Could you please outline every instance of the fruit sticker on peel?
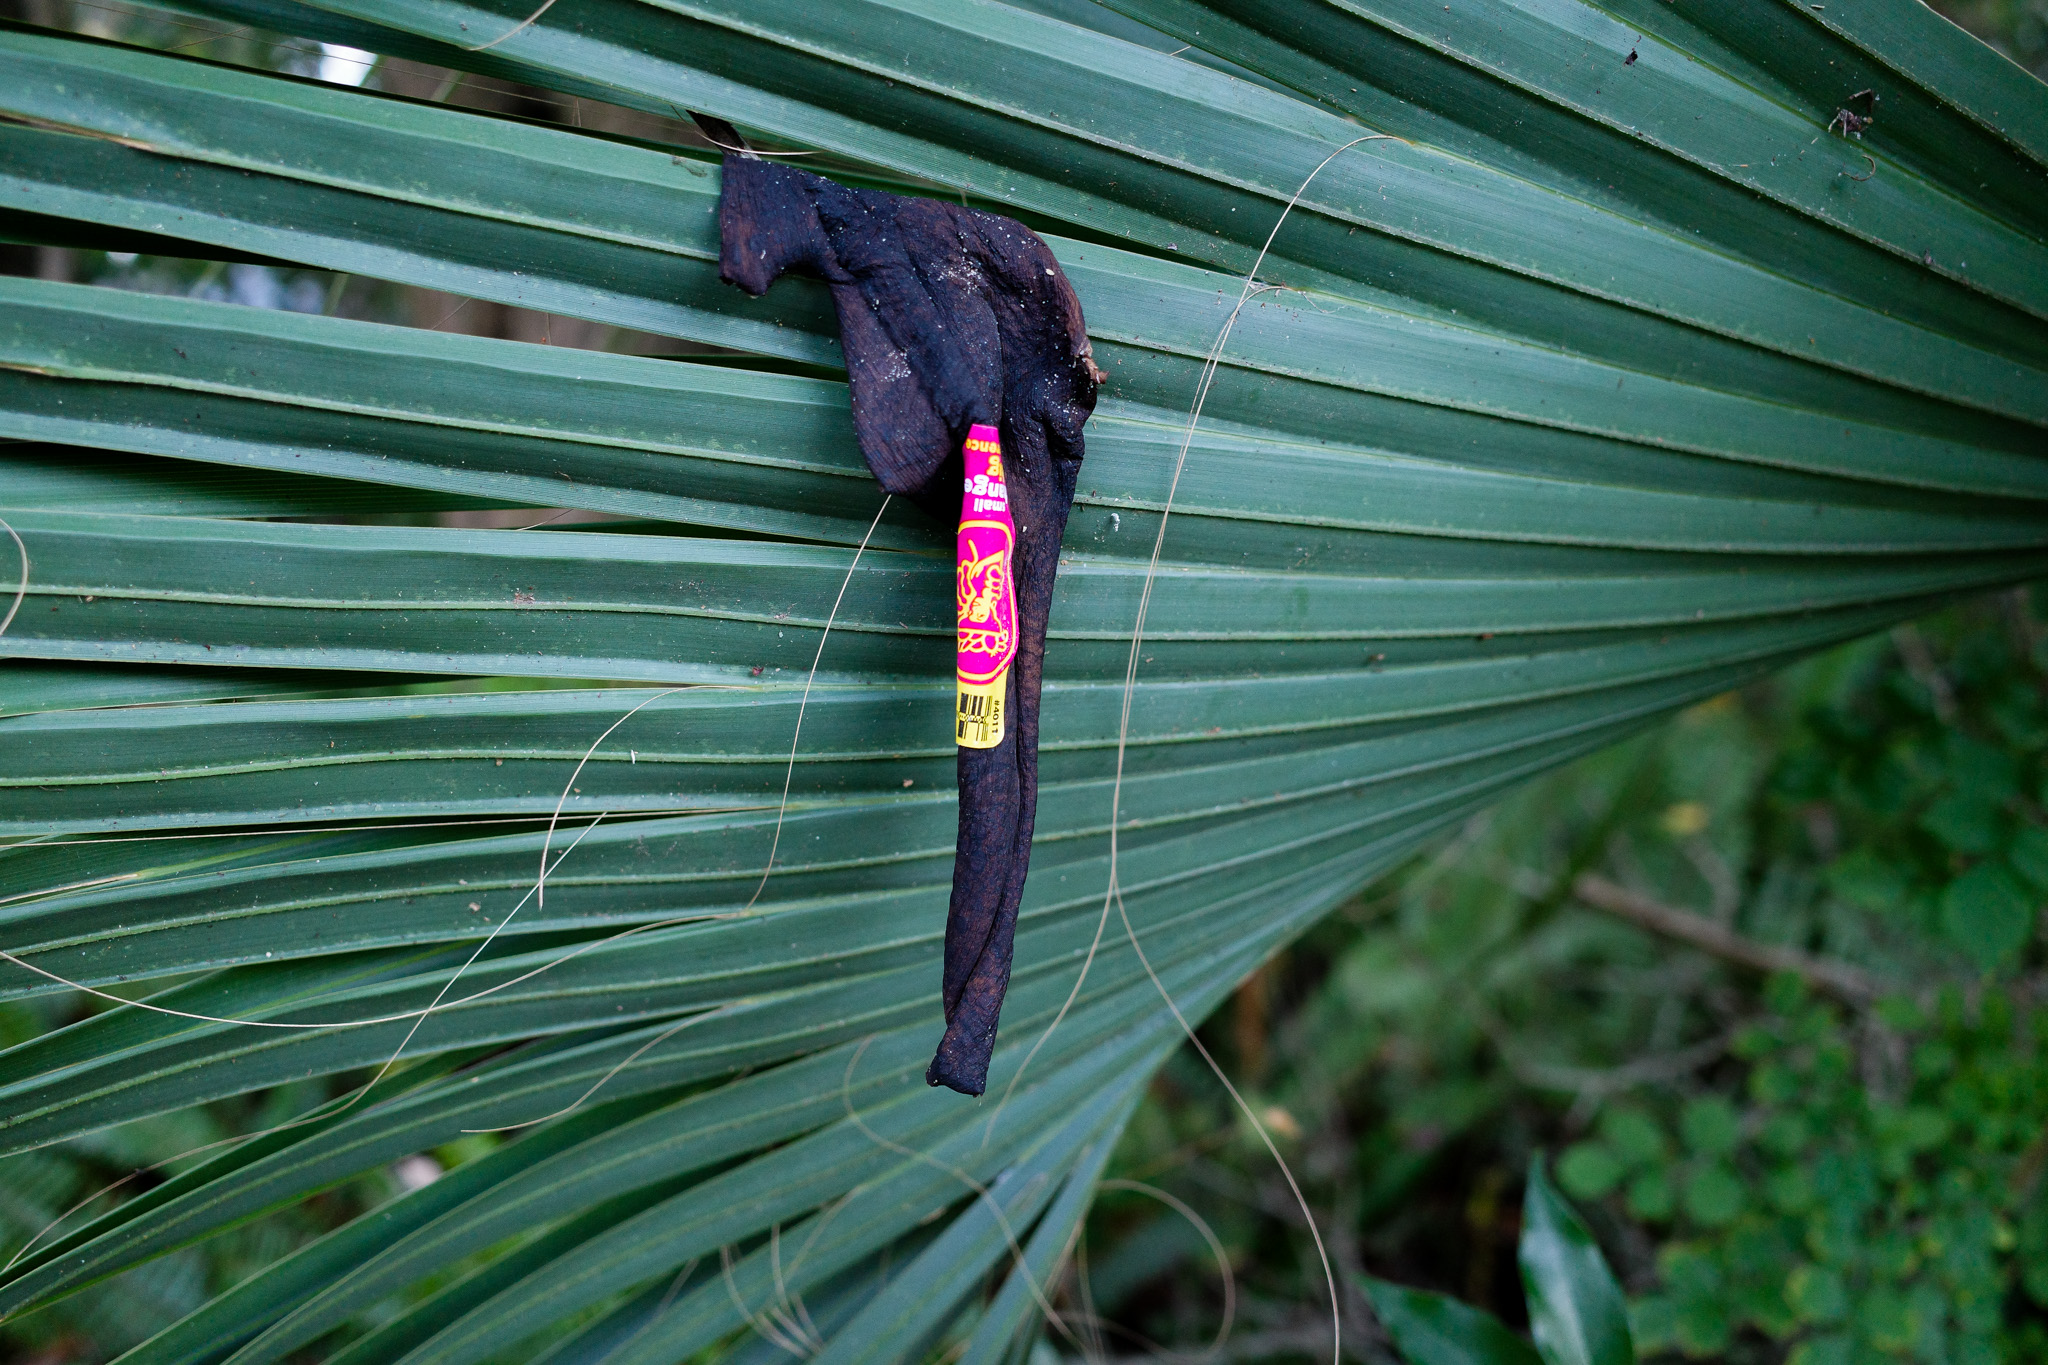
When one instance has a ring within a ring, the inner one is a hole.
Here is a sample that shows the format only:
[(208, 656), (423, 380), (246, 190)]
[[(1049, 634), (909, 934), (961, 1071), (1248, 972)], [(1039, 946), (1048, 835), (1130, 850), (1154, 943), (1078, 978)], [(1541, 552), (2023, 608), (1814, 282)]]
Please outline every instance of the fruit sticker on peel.
[(1004, 701), (1009, 671), (1018, 646), (1017, 614), (1013, 575), (1017, 536), (1010, 509), (997, 429), (977, 424), (971, 427), (963, 451), (965, 480), (957, 542), (957, 657), (956, 742), (964, 747), (993, 748), (1001, 744), (1005, 731)]

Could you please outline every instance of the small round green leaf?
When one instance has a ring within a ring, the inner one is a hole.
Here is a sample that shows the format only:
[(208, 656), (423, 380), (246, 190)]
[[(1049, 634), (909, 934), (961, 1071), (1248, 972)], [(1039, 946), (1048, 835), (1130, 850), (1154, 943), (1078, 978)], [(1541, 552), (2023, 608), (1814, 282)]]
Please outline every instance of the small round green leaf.
[(1680, 1127), (1687, 1147), (1701, 1155), (1718, 1156), (1733, 1150), (1740, 1138), (1740, 1121), (1734, 1109), (1727, 1100), (1719, 1096), (1706, 1096), (1690, 1102), (1683, 1111)]
[(1709, 1227), (1725, 1226), (1741, 1213), (1745, 1202), (1745, 1190), (1741, 1181), (1727, 1168), (1718, 1164), (1705, 1167), (1694, 1173), (1685, 1186), (1684, 1203), (1687, 1214), (1696, 1223)]
[(1605, 1144), (1594, 1142), (1580, 1142), (1567, 1149), (1558, 1162), (1558, 1178), (1563, 1185), (1575, 1198), (1590, 1199), (1603, 1197), (1614, 1189), (1626, 1174), (1626, 1166)]
[(2002, 965), (2016, 955), (2032, 934), (2037, 911), (2036, 901), (2014, 875), (1996, 862), (1983, 862), (1949, 885), (1941, 901), (1941, 926), (1945, 935), (1983, 969), (1989, 970)]

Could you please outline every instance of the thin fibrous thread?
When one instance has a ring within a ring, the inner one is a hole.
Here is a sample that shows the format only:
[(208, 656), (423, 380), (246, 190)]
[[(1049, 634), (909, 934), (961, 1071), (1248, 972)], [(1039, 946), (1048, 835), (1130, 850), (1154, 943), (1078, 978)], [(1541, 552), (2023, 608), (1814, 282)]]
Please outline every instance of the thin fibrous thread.
[[(334, 1118), (350, 1109), (363, 1098), (391, 1071), (429, 1014), (441, 1002), (438, 995), (435, 1004), (420, 1012), (405, 1037), (394, 1051), (368, 1080), (354, 1090), (339, 1105), (323, 1104), (305, 1114), (247, 1135), (235, 1135), (185, 1150), (145, 1166), (139, 1167), (83, 1199), (48, 1223), (19, 1248), (0, 1271), (9, 1269), (33, 1248), (77, 1211), (141, 1175), (159, 1170), (174, 1163), (220, 1147), (253, 1141), (311, 1123)], [(139, 1005), (147, 1002), (127, 1001), (112, 995), (74, 984), (73, 988), (125, 1005)], [(0, 957), (48, 977), (61, 980), (1, 950)], [(241, 1023), (251, 1026), (264, 1025), (266, 1021), (217, 1020), (214, 1022)], [(159, 1012), (197, 1019), (202, 1017), (154, 1007)], [(573, 842), (561, 856), (565, 859), (575, 846)], [(442, 991), (443, 996), (453, 983), (452, 978)], [(578, 837), (577, 842), (589, 832), (587, 827)], [(321, 1027), (316, 1025), (297, 1025), (291, 1027)], [(327, 1027), (347, 1027), (354, 1025), (342, 1024)], [(402, 1015), (391, 1017), (395, 1019), (407, 1017)], [(492, 989), (501, 989), (510, 982)], [(282, 1025), (267, 1025), (275, 1027), (286, 1027)]]
[(1325, 1274), (1332, 1310), (1333, 1361), (1341, 1361), (1341, 1309), (1332, 1265), (1311, 1210), (1293, 1174), (1260, 1119), (1201, 1042), (1145, 956), (1124, 907), (1118, 880), (1120, 802), (1131, 711), (1145, 623), (1173, 504), (1199, 419), (1232, 329), (1249, 299), (1282, 286), (1259, 284), (1256, 277), (1282, 225), (1316, 176), (1341, 153), (1368, 140), (1401, 140), (1377, 132), (1356, 138), (1331, 152), (1307, 175), (1285, 205), (1244, 279), (1240, 296), (1223, 324), (1199, 374), (1195, 396), (1180, 444), (1140, 594), (1124, 682), (1109, 825), (1108, 881), (1098, 925), (1071, 993), (1015, 1073), (988, 1124), (990, 1133), (1032, 1059), (1061, 1024), (1080, 993), (1101, 944), (1112, 905), (1117, 909), (1140, 965), (1194, 1047), (1231, 1096), (1281, 1170), (1307, 1223)]
[(59, 1214), (13, 1253), (4, 1265), (0, 1265), (0, 1275), (10, 1270), (52, 1231), (75, 1213), (104, 1196), (111, 1193), (155, 1168), (151, 1167), (139, 1167), (111, 1183), (87, 1195)]
[[(856, 1194), (866, 1187), (864, 1183), (856, 1186), (824, 1208), (820, 1214), (811, 1220), (806, 1237), (790, 1261), (787, 1273), (793, 1276), (807, 1258), (822, 1235), (850, 1203)], [(799, 1295), (794, 1298), (806, 1321), (811, 1321)]]
[(733, 1263), (730, 1246), (721, 1246), (720, 1251), (723, 1277), (730, 1299), (744, 1320), (760, 1335), (784, 1351), (800, 1359), (808, 1359), (814, 1354), (805, 1343), (795, 1341), (785, 1335), (763, 1315), (756, 1315), (741, 1295), (733, 1275)]
[(1145, 1195), (1166, 1205), (1187, 1220), (1204, 1240), (1217, 1264), (1224, 1287), (1224, 1304), (1222, 1321), (1215, 1337), (1203, 1353), (1211, 1357), (1219, 1353), (1229, 1338), (1234, 1322), (1236, 1295), (1235, 1279), (1227, 1251), (1209, 1223), (1190, 1206), (1171, 1193), (1156, 1186), (1132, 1179), (1113, 1178), (1098, 1182), (1097, 1191), (1125, 1190)]
[(767, 151), (763, 149), (729, 145), (706, 134), (702, 134), (700, 129), (700, 134), (706, 141), (723, 150), (745, 155), (756, 159), (805, 157), (823, 154), (821, 150)]
[(863, 1039), (850, 1058), (842, 1079), (841, 1097), (846, 1114), (855, 1127), (873, 1143), (930, 1167), (957, 1180), (972, 1192), (992, 1213), (1005, 1240), (1018, 1273), (1024, 1276), (1026, 1285), (1047, 1321), (1085, 1353), (1086, 1347), (1065, 1323), (1044, 1293), (1036, 1277), (1031, 1274), (1023, 1249), (1004, 1210), (985, 1184), (962, 1168), (885, 1137), (869, 1126), (853, 1103), (851, 1091), (852, 1076), (863, 1054), (875, 1038), (871, 1035)]
[(600, 1359), (600, 1364), (630, 1347), (666, 1314), (685, 1282), (694, 1272), (701, 1261), (701, 1257), (692, 1257), (676, 1274), (653, 1313), (624, 1341), (619, 1343), (608, 1351)]
[[(565, 784), (543, 838), (540, 871), (533, 889), (498, 923), (445, 985), (440, 996), (425, 1009), (355, 1020), (314, 1023), (294, 1023), (208, 1015), (175, 1009), (113, 995), (53, 973), (2, 949), (0, 958), (58, 984), (115, 1003), (197, 1022), (292, 1030), (335, 1030), (423, 1018), (441, 1008), (466, 1004), (521, 983), (587, 953), (633, 936), (686, 923), (741, 916), (758, 901), (772, 868), (789, 797), (805, 705), (832, 625), (860, 558), (889, 501), (887, 496), (854, 556), (826, 624), (800, 703), (770, 854), (760, 883), (741, 910), (676, 917), (636, 926), (578, 946), (528, 972), (471, 995), (445, 1002), (444, 995), (531, 899), (544, 908), (544, 884), (570, 852), (611, 812), (601, 812), (551, 864), (548, 860), (551, 841), (576, 779), (604, 741), (637, 712), (665, 697), (693, 689), (687, 686), (667, 689), (646, 698), (608, 726), (584, 753)], [(24, 895), (51, 894), (101, 883), (88, 882)], [(114, 883), (135, 877), (132, 873), (101, 880)], [(696, 691), (712, 690), (720, 685), (695, 686)]]
[(1090, 1346), (1083, 1351), (1088, 1365), (1095, 1365), (1096, 1357), (1103, 1353), (1105, 1344), (1101, 1328), (1104, 1319), (1096, 1313), (1091, 1276), (1088, 1264), (1088, 1246), (1085, 1234), (1086, 1218), (1077, 1220), (1077, 1225), (1083, 1235), (1076, 1239), (1073, 1248), (1075, 1276), (1075, 1295), (1081, 1304), (1074, 1320), (1086, 1329)]
[[(458, 828), (486, 825), (545, 823), (550, 817), (539, 815), (483, 817), (437, 821), (375, 822), (329, 825), (291, 825), (257, 826), (244, 829), (149, 835), (124, 835), (99, 837), (37, 836), (0, 844), (0, 851), (30, 847), (53, 848), (121, 843), (161, 842), (221, 838), (279, 838), (302, 834), (339, 833), (369, 833), (428, 828)], [(764, 802), (759, 805), (620, 808), (618, 812), (638, 816), (694, 815), (744, 812), (769, 808)], [(145, 874), (128, 873), (73, 885), (45, 889), (0, 900), (0, 904), (114, 881), (129, 880)], [(697, 691), (722, 690), (728, 685), (709, 684), (696, 687)]]
[[(695, 133), (716, 148), (738, 155), (746, 160), (756, 160), (786, 157), (806, 157), (824, 154), (824, 149), (771, 152), (747, 146), (742, 139), (736, 143), (727, 143), (712, 135), (706, 128), (706, 119), (700, 115), (686, 113), (671, 101), (664, 100), (672, 112), (677, 122), (694, 128)], [(735, 139), (740, 137), (734, 128)]]
[(524, 20), (497, 38), (481, 44), (470, 46), (464, 46), (460, 49), (467, 52), (482, 52), (502, 44), (533, 25), (555, 4), (557, 0), (545, 0), (540, 6)]
[[(423, 1009), (359, 1019), (327, 1022), (287, 1022), (211, 1015), (175, 1009), (144, 1000), (132, 1000), (75, 981), (41, 967), (5, 950), (0, 950), (0, 961), (6, 961), (59, 985), (117, 1005), (201, 1023), (284, 1030), (332, 1030), (379, 1025), (421, 1018), (438, 1008), (459, 1006), (495, 993), (549, 969), (602, 942), (596, 940), (523, 975), (471, 995), (433, 1005)], [(556, 862), (546, 868), (543, 877), (551, 873), (601, 820), (603, 815), (584, 828)], [(531, 890), (506, 918), (517, 913), (534, 894)]]
[(723, 1011), (713, 1009), (687, 1016), (640, 1046), (608, 1070), (573, 1102), (548, 1114), (507, 1124), (478, 1128), (467, 1128), (460, 1130), (464, 1135), (507, 1131), (532, 1126), (565, 1116), (580, 1107), (605, 1084), (651, 1049), (666, 1041), (685, 1028), (707, 1021)]
[(4, 617), (0, 619), (0, 636), (4, 634), (13, 621), (24, 601), (29, 584), (30, 570), (30, 559), (24, 543), (13, 527), (3, 519), (0, 519), (0, 529), (4, 529), (13, 542), (19, 554), (21, 567), (20, 580), (12, 601)]
[[(37, 1232), (1, 1270), (11, 1266), (74, 1213), (138, 1176), (221, 1146), (259, 1139), (304, 1124), (337, 1116), (359, 1101), (390, 1071), (428, 1016), (437, 1009), (463, 1004), (518, 984), (589, 951), (640, 933), (689, 922), (736, 917), (757, 902), (772, 867), (790, 791), (804, 708), (822, 655), (824, 645), (860, 559), (891, 500), (885, 495), (847, 570), (828, 618), (800, 704), (784, 788), (778, 811), (775, 837), (761, 883), (741, 912), (683, 917), (643, 925), (582, 945), (530, 971), (482, 991), (444, 1004), (446, 994), (467, 968), (529, 900), (543, 895), (544, 882), (606, 815), (601, 812), (551, 864), (547, 860), (550, 843), (562, 809), (578, 775), (604, 740), (630, 717), (661, 698), (688, 689), (672, 687), (645, 699), (611, 724), (588, 749), (566, 783), (550, 821), (541, 852), (541, 867), (535, 886), (493, 930), (449, 980), (427, 1009), (370, 1019), (319, 1024), (300, 1024), (202, 1015), (115, 996), (49, 972), (1, 949), (0, 958), (67, 987), (121, 1005), (200, 1022), (286, 1029), (340, 1029), (413, 1019), (413, 1025), (392, 1055), (371, 1078), (334, 1109), (324, 1105), (300, 1117), (251, 1134), (234, 1136), (187, 1150), (138, 1169), (81, 1200)], [(597, 1089), (649, 1049), (690, 1024), (715, 1016), (719, 1011), (713, 1010), (690, 1016), (642, 1046), (610, 1070), (571, 1105), (545, 1118), (560, 1117), (586, 1102)], [(22, 547), (23, 581), (15, 606), (26, 592), (28, 556)], [(0, 624), (0, 631), (12, 620), (12, 610)], [(541, 1120), (506, 1127), (522, 1127)]]
[(771, 1274), (775, 1285), (777, 1301), (771, 1310), (788, 1329), (816, 1353), (824, 1351), (826, 1343), (799, 1297), (789, 1290), (782, 1265), (781, 1248), (781, 1225), (779, 1221), (771, 1225), (769, 1245)]
[(91, 889), (117, 883), (135, 880), (144, 874), (137, 872), (129, 872), (76, 882), (0, 898), (0, 906), (44, 896), (55, 896), (74, 891)]
[[(249, 1134), (237, 1134), (194, 1147), (139, 1167), (82, 1199), (52, 1220), (25, 1242), (0, 1270), (3, 1274), (74, 1213), (140, 1176), (160, 1170), (172, 1164), (216, 1149), (255, 1140), (310, 1123), (338, 1116), (350, 1108), (372, 1088), (391, 1069), (388, 1061), (370, 1080), (350, 1094), (347, 1100), (337, 1105), (331, 1100), (298, 1117)], [(0, 1322), (7, 1321), (11, 1314), (0, 1314)]]
[[(793, 732), (790, 754), (785, 775), (785, 784), (778, 807), (776, 825), (761, 880), (746, 904), (738, 911), (712, 916), (691, 916), (656, 922), (607, 937), (588, 946), (595, 947), (617, 942), (637, 933), (707, 918), (736, 918), (749, 912), (758, 900), (772, 872), (793, 780), (793, 773), (800, 742), (802, 722), (813, 682), (838, 611), (872, 535), (889, 505), (891, 498), (886, 493), (868, 530), (857, 548), (828, 615), (800, 701)], [(720, 1010), (709, 1010), (683, 1019), (642, 1045), (627, 1057), (616, 1064), (570, 1105), (539, 1118), (489, 1129), (463, 1130), (467, 1132), (502, 1131), (559, 1118), (573, 1111), (589, 1100), (602, 1086), (645, 1053), (687, 1027), (716, 1016)], [(634, 708), (608, 728), (591, 749), (591, 753), (615, 730), (640, 709), (665, 694), (657, 694)], [(580, 762), (565, 789), (565, 794), (583, 768)], [(543, 857), (545, 861), (546, 846), (544, 842)], [(560, 960), (565, 962), (573, 953)]]
[(836, 596), (802, 692), (792, 738), (790, 757), (770, 850), (760, 882), (742, 911), (751, 908), (765, 888), (777, 854), (807, 702), (836, 615), (862, 555), (893, 497), (886, 494), (855, 554)]

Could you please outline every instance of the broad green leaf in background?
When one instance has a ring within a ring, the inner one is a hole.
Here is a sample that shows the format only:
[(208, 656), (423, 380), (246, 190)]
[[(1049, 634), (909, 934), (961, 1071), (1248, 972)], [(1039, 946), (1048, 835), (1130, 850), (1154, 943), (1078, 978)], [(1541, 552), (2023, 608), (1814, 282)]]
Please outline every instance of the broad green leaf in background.
[(1408, 1365), (1539, 1365), (1544, 1359), (1529, 1342), (1512, 1332), (1493, 1315), (1447, 1296), (1368, 1278), (1362, 1283), (1379, 1321)]
[(1635, 1357), (1622, 1290), (1583, 1222), (1549, 1183), (1540, 1153), (1530, 1165), (1517, 1252), (1534, 1344), (1515, 1334), (1492, 1314), (1444, 1295), (1365, 1277), (1360, 1281), (1377, 1317), (1407, 1365), (1633, 1365)]
[(1540, 1154), (1531, 1161), (1523, 1208), (1523, 1228), (1517, 1252), (1529, 1308), (1532, 1336), (1546, 1365), (1632, 1365), (1635, 1359), (1623, 1293), (1586, 1226), (1548, 1180)]
[[(0, 518), (0, 591), (22, 603), (0, 639), (0, 944), (0, 997), (50, 1022), (0, 1053), (0, 1172), (241, 1096), (307, 1094), (320, 1108), (63, 1222), (0, 1273), (0, 1312), (108, 1291), (424, 1152), (448, 1171), (128, 1334), (132, 1361), (655, 1361), (790, 1347), (826, 1358), (1007, 1360), (1035, 1332), (1111, 1143), (1179, 1027), (1104, 899), (1113, 876), (1152, 971), (1189, 1018), (1416, 845), (1529, 777), (1795, 658), (2048, 566), (2048, 99), (2038, 84), (1910, 0), (1823, 9), (1771, 0), (1472, 0), (831, 0), (184, 0), (173, 9), (676, 119), (697, 109), (863, 182), (1014, 212), (1043, 233), (1075, 283), (1108, 384), (1092, 424), (1050, 631), (1040, 820), (995, 1084), (983, 1105), (924, 1090), (954, 832), (942, 529), (879, 496), (854, 447), (829, 300), (800, 279), (751, 301), (716, 280), (718, 165), (703, 147), (480, 113), (16, 25), (0, 25), (0, 233), (12, 240), (349, 276), (667, 337), (674, 357), (615, 354), (26, 278), (0, 278)], [(1596, 1251), (1536, 1171), (1523, 1258), (1547, 1361), (1609, 1365), (1627, 1345)], [(2032, 923), (2020, 850), (1954, 883), (1943, 929), (1996, 967)], [(1202, 412), (1187, 433), (1197, 382), (1257, 254), (1292, 201)], [(1388, 1317), (1465, 1332), (1452, 1306), (1379, 1289)], [(1828, 130), (1837, 107), (1868, 86), (1884, 112), (1859, 140)], [(1152, 597), (1127, 714), (1122, 683), (1148, 578)]]

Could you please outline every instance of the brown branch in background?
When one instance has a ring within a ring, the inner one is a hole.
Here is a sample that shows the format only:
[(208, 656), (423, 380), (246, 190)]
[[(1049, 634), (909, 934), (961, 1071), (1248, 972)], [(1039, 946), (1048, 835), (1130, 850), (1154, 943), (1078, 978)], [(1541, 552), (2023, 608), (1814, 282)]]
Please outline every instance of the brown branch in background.
[(2034, 658), (2042, 642), (2042, 630), (2034, 615), (2030, 588), (2025, 584), (2000, 595), (1999, 599), (2008, 627), (2018, 651), (2029, 660)]
[(1489, 1031), (1489, 1037), (1501, 1051), (1517, 1079), (1530, 1088), (1575, 1094), (1578, 1098), (1567, 1114), (1567, 1127), (1580, 1127), (1607, 1096), (1648, 1084), (1665, 1083), (1691, 1075), (1725, 1054), (1730, 1040), (1724, 1032), (1673, 1051), (1641, 1057), (1614, 1067), (1600, 1068), (1551, 1063), (1526, 1057), (1516, 1050), (1511, 1034)]
[(1856, 1007), (1870, 1004), (1880, 992), (1877, 981), (1858, 968), (1816, 957), (1792, 948), (1755, 942), (1706, 917), (1666, 905), (1589, 872), (1573, 882), (1573, 893), (1581, 902), (1614, 915), (1647, 930), (1684, 943), (1715, 956), (1763, 972), (1792, 972), (1810, 985)]
[(2048, 1161), (2048, 1132), (2042, 1132), (2023, 1152), (2013, 1171), (2009, 1185), (2016, 1199), (2024, 1199), (2029, 1195)]
[(1952, 726), (1957, 718), (1957, 703), (1953, 686), (1938, 664), (1925, 640), (1912, 624), (1896, 626), (1891, 633), (1893, 645), (1909, 674), (1928, 690), (1936, 717), (1944, 726)]
[(1720, 1058), (1729, 1047), (1730, 1035), (1724, 1032), (1677, 1050), (1639, 1057), (1615, 1067), (1598, 1068), (1548, 1062), (1528, 1056), (1523, 1049), (1521, 1034), (1497, 1017), (1477, 990), (1462, 991), (1467, 1010), (1517, 1080), (1529, 1088), (1569, 1093), (1576, 1096), (1565, 1117), (1567, 1129), (1580, 1129), (1608, 1096), (1642, 1085), (1668, 1082), (1690, 1075)]
[(1257, 1085), (1263, 1078), (1267, 1067), (1269, 1034), (1271, 1026), (1271, 984), (1274, 962), (1269, 960), (1253, 971), (1238, 987), (1233, 997), (1233, 1036), (1241, 1072), (1248, 1084)]

